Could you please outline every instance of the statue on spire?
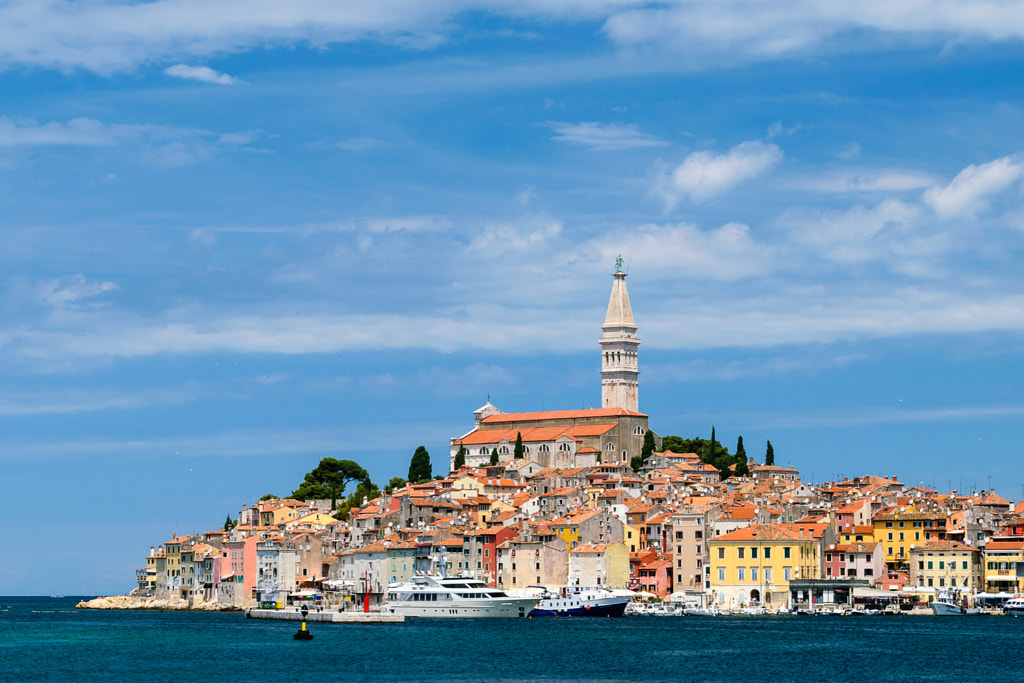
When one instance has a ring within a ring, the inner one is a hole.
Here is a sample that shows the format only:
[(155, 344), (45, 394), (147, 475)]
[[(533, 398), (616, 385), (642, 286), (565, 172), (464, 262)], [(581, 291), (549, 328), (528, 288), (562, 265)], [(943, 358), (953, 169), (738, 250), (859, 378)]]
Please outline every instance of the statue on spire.
[(621, 254), (617, 256), (616, 261), (616, 271), (614, 272), (622, 272), (622, 268), (623, 260)]

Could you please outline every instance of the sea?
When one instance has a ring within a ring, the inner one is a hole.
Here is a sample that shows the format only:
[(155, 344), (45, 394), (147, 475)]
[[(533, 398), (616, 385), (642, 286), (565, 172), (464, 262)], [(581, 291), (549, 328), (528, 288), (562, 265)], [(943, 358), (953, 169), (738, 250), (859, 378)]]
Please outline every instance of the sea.
[(1010, 616), (945, 617), (901, 616), (634, 617), (489, 620), (409, 620), (402, 624), (309, 624), (314, 640), (295, 641), (296, 622), (249, 620), (243, 614), (169, 611), (99, 611), (74, 609), (79, 597), (0, 597), (0, 681), (145, 681), (150, 683), (370, 681), (374, 682), (523, 681), (571, 682), (668, 681), (748, 682), (765, 681), (847, 681), (860, 683), (924, 681), (1024, 681), (1024, 619)]

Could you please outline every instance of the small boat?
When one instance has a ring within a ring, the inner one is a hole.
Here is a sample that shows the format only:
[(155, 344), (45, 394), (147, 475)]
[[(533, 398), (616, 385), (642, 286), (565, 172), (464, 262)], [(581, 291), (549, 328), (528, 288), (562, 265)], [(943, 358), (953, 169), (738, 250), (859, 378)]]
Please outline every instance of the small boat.
[(546, 592), (542, 594), (540, 602), (529, 614), (530, 617), (552, 616), (561, 616), (578, 617), (582, 616), (605, 617), (622, 617), (629, 601), (629, 596), (617, 596), (605, 588), (595, 587), (567, 586), (556, 592)]
[(979, 614), (980, 610), (968, 610), (959, 597), (957, 592), (950, 589), (946, 589), (937, 591), (935, 600), (930, 603), (933, 614), (940, 616), (954, 616), (972, 614)]

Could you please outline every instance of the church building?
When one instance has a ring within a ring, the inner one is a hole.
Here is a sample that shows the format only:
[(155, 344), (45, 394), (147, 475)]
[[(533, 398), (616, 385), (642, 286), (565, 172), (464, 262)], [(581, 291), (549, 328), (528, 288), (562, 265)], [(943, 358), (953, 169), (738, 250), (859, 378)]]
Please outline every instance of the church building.
[[(499, 461), (504, 462), (513, 457), (517, 435), (521, 435), (525, 458), (543, 467), (571, 468), (623, 461), (628, 463), (634, 455), (640, 454), (648, 427), (648, 416), (638, 411), (639, 370), (637, 326), (634, 321), (620, 259), (617, 263), (606, 317), (599, 342), (601, 347), (601, 408), (520, 413), (504, 413), (489, 402), (474, 412), (474, 428), (465, 435), (450, 439), (450, 469), (460, 447), (464, 448), (466, 465), (470, 467), (483, 467), (489, 464), (492, 451), (497, 449)], [(654, 434), (657, 450), (661, 449), (661, 438)]]

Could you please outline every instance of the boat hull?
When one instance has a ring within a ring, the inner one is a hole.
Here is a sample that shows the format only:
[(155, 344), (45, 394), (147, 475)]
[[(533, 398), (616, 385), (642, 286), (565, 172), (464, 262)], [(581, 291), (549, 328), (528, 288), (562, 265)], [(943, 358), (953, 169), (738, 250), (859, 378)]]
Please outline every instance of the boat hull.
[(930, 605), (934, 615), (941, 616), (958, 616), (966, 614), (964, 609), (958, 605), (945, 602), (935, 601)]
[(623, 616), (629, 599), (615, 602), (609, 601), (602, 604), (589, 604), (563, 608), (545, 608), (543, 602), (530, 613), (530, 617), (619, 617)]
[(471, 601), (452, 601), (439, 605), (406, 604), (398, 603), (385, 604), (382, 611), (391, 614), (401, 615), (408, 618), (524, 618), (529, 615), (538, 601), (530, 598), (509, 598), (490, 604), (475, 604)]

